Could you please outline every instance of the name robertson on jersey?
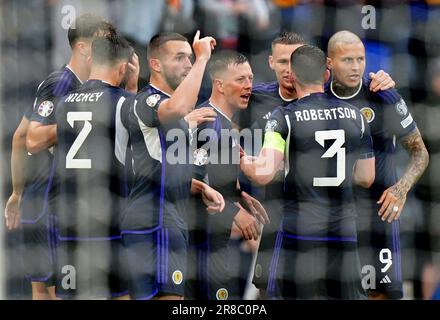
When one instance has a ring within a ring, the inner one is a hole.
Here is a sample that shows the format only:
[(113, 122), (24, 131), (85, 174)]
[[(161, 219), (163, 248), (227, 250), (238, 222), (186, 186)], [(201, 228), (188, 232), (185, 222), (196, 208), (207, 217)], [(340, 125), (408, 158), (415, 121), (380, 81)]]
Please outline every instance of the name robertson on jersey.
[(103, 94), (103, 92), (98, 92), (96, 93), (79, 93), (81, 94), (75, 93), (69, 94), (65, 100), (65, 102), (97, 102), (99, 99)]
[(324, 120), (329, 120), (349, 118), (356, 119), (356, 114), (355, 110), (347, 107), (337, 107), (339, 108), (321, 109), (307, 109), (299, 111), (295, 111), (296, 120), (299, 122), (303, 121)]

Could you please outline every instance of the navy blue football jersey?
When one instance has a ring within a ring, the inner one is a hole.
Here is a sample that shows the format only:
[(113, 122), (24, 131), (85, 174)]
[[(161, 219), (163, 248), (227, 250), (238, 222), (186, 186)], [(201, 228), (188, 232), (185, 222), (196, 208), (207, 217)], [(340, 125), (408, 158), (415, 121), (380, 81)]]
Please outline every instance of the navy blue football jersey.
[[(279, 106), (285, 106), (293, 101), (282, 98), (278, 82), (274, 82), (257, 84), (252, 89), (252, 93), (247, 108), (234, 114), (233, 120), (242, 130), (250, 129), (249, 133), (252, 137), (252, 143), (246, 143), (246, 140), (241, 139), (241, 145), (247, 154), (258, 156), (263, 142), (264, 130), (267, 121), (274, 110)], [(278, 181), (273, 181), (270, 186), (266, 188), (252, 184), (244, 175), (240, 175), (240, 183), (243, 190), (260, 200), (269, 199), (278, 199), (282, 198), (282, 183)], [(242, 136), (245, 136), (244, 131)]]
[(370, 196), (377, 201), (385, 189), (396, 183), (398, 179), (395, 165), (393, 155), (396, 149), (396, 138), (401, 138), (410, 133), (416, 129), (416, 124), (411, 115), (405, 102), (396, 90), (392, 89), (384, 91), (372, 92), (369, 90), (370, 80), (364, 78), (359, 91), (355, 94), (347, 98), (342, 98), (338, 96), (333, 92), (331, 82), (326, 87), (326, 92), (355, 106), (363, 113), (369, 124), (373, 141), (373, 145), (375, 156), (376, 177), (372, 186), (367, 190), (360, 189), (355, 191), (358, 196)]
[[(53, 188), (54, 182), (55, 164), (53, 161), (53, 155), (51, 150), (44, 150), (35, 154), (28, 154), (28, 158), (26, 164), (26, 181), (21, 202), (21, 223), (34, 223), (44, 216), (50, 209), (50, 205), (55, 193)], [(78, 88), (81, 84), (77, 76), (66, 66), (52, 73), (39, 85), (33, 106), (27, 110), (24, 116), (30, 121), (38, 121), (44, 125), (55, 124), (55, 108), (59, 99), (69, 92)]]
[(355, 217), (356, 213), (353, 201), (352, 178), (354, 164), (358, 159), (363, 158), (373, 157), (371, 138), (368, 125), (359, 110), (354, 106), (322, 93), (314, 93), (275, 111), (271, 116), (266, 125), (265, 131), (279, 133), (285, 142), (285, 197), (283, 226), (286, 231), (297, 236), (330, 238), (335, 237), (339, 239), (356, 238)]
[(233, 129), (231, 119), (227, 116), (218, 108), (214, 106), (208, 101), (206, 101), (196, 108), (210, 107), (215, 109), (217, 116), (214, 122), (205, 122), (198, 125), (194, 138), (197, 142), (197, 149), (193, 152), (195, 177), (199, 180), (204, 180), (213, 188), (222, 194), (225, 200), (225, 209), (220, 215), (225, 227), (231, 227), (234, 216), (238, 213), (239, 209), (234, 203), (240, 201), (240, 192), (237, 188), (237, 180), (239, 177), (239, 147), (239, 133), (237, 129)]
[(132, 95), (124, 90), (99, 80), (90, 80), (78, 89), (63, 97), (58, 104), (56, 112), (57, 133), (58, 141), (55, 147), (55, 155), (59, 180), (59, 194), (57, 198), (57, 211), (59, 219), (59, 234), (60, 240), (87, 240), (99, 238), (106, 239), (120, 236), (118, 224), (128, 193), (127, 179), (125, 169), (128, 141), (128, 111), (129, 105), (126, 100)]
[(130, 124), (129, 128), (132, 147), (134, 180), (127, 207), (122, 218), (122, 226), (123, 232), (127, 233), (151, 229), (160, 226), (187, 228), (186, 213), (191, 190), (192, 170), (189, 155), (189, 129), (185, 120), (181, 119), (164, 124), (160, 124), (157, 113), (162, 102), (171, 97), (151, 85), (148, 85), (138, 93), (134, 101), (129, 117)]
[[(279, 106), (285, 106), (292, 102), (292, 100), (286, 100), (281, 97), (280, 90), (278, 82), (272, 82), (268, 83), (262, 83), (258, 84), (253, 87), (249, 103), (247, 108), (234, 114), (232, 121), (237, 124), (241, 129), (246, 128), (255, 129), (253, 128), (264, 129), (267, 120), (273, 111)], [(259, 150), (255, 150), (253, 154), (258, 154)]]

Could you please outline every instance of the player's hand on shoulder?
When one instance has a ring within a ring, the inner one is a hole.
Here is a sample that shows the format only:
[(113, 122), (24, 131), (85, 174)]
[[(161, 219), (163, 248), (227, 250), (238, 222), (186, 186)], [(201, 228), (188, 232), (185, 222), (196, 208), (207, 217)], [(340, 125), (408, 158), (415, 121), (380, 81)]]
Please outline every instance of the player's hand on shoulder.
[(239, 212), (235, 215), (234, 219), (234, 223), (239, 227), (245, 240), (253, 240), (251, 239), (257, 240), (261, 232), (261, 228), (259, 223), (257, 219), (240, 205), (239, 203), (235, 203), (236, 206), (240, 208)]
[(5, 215), (5, 220), (7, 229), (10, 230), (16, 229), (19, 225), (20, 221), (20, 212), (19, 208), (21, 199), (21, 196), (17, 195), (14, 193), (12, 193), (8, 200), (6, 204), (4, 215)]
[(205, 122), (211, 122), (215, 121), (217, 114), (212, 107), (204, 107), (202, 108), (196, 109), (187, 114), (184, 118), (184, 119), (188, 124), (191, 129), (194, 129), (199, 124)]
[(243, 200), (246, 204), (251, 214), (252, 214), (256, 217), (259, 222), (263, 224), (267, 224), (271, 222), (266, 211), (262, 204), (256, 199), (244, 191), (241, 191), (241, 196)]
[(135, 52), (127, 64), (127, 79), (126, 90), (132, 93), (136, 94), (138, 90), (138, 82), (140, 71), (140, 67), (138, 55)]
[(371, 79), (369, 90), (373, 92), (382, 91), (383, 91), (394, 88), (396, 84), (389, 74), (382, 70), (380, 70), (376, 73), (371, 72), (370, 71), (369, 76)]
[(214, 49), (216, 45), (216, 41), (213, 37), (207, 36), (200, 39), (200, 30), (197, 30), (196, 34), (194, 38), (192, 46), (195, 54), (196, 60), (207, 60), (211, 57), (211, 53)]

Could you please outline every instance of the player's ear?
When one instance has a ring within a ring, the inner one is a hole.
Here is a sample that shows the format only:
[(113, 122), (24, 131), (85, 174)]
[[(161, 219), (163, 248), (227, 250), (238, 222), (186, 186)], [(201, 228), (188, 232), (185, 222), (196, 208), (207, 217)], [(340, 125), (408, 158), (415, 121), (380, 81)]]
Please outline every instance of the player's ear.
[(325, 83), (329, 81), (331, 74), (329, 69), (326, 69), (324, 76), (324, 81)]
[(333, 63), (331, 58), (327, 57), (326, 60), (327, 67), (330, 71), (332, 68), (332, 63)]
[(89, 57), (91, 54), (91, 49), (89, 45), (84, 41), (78, 41), (75, 45), (79, 54), (85, 57)]
[(269, 65), (272, 70), (274, 70), (274, 60), (272, 55), (269, 55), (268, 59)]
[(148, 62), (149, 62), (150, 70), (157, 72), (161, 72), (161, 64), (159, 60), (160, 59), (150, 58)]
[(216, 88), (218, 92), (223, 93), (224, 93), (223, 81), (220, 79), (214, 79), (213, 84)]

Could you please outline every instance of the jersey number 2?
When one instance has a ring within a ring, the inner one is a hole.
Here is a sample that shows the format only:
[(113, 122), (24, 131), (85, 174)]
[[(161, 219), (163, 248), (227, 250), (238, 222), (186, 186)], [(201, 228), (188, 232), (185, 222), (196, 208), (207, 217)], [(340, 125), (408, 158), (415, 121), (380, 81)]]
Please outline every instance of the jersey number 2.
[(74, 129), (74, 121), (84, 121), (84, 126), (73, 143), (66, 156), (66, 168), (73, 169), (91, 169), (91, 159), (74, 159), (75, 156), (88, 136), (92, 129), (92, 126), (90, 122), (92, 119), (92, 112), (67, 112), (67, 120), (70, 126)]
[(337, 164), (336, 177), (317, 177), (313, 178), (313, 186), (320, 187), (335, 187), (340, 185), (345, 179), (345, 170), (346, 150), (342, 147), (345, 142), (345, 134), (344, 130), (327, 130), (323, 131), (319, 131), (315, 132), (315, 140), (323, 147), (325, 147), (325, 140), (335, 140), (334, 142), (320, 158), (332, 158), (336, 155)]

